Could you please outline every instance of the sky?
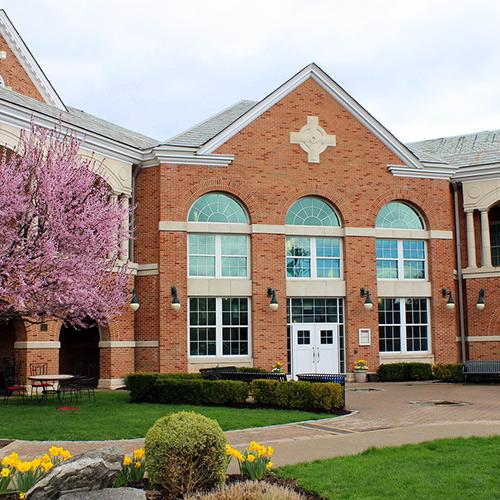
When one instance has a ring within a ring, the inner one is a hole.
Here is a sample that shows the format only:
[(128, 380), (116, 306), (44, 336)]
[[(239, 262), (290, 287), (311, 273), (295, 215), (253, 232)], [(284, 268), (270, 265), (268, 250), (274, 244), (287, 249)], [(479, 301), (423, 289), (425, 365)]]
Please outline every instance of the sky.
[(500, 128), (500, 2), (496, 0), (377, 1), (267, 0), (182, 0), (2, 0), (1, 4), (65, 103), (159, 140), (173, 136), (242, 99), (260, 100), (306, 65), (314, 61), (403, 142)]

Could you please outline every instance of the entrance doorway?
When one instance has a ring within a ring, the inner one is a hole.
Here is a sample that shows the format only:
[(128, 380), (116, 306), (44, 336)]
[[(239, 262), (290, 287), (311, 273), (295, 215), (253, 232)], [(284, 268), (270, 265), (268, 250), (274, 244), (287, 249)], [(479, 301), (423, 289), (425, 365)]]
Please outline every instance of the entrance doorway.
[(339, 373), (339, 341), (338, 324), (332, 323), (302, 323), (302, 324), (292, 324), (292, 375), (303, 373)]
[(66, 325), (62, 327), (60, 335), (59, 368), (60, 373), (67, 374), (79, 375), (99, 379), (99, 329), (96, 324), (87, 328), (79, 329)]

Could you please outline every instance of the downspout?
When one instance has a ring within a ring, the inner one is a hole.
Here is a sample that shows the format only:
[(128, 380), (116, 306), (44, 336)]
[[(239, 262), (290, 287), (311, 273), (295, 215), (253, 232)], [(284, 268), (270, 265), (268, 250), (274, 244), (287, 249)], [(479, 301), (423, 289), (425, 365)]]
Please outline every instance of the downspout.
[(130, 229), (129, 252), (129, 260), (134, 263), (135, 231), (135, 215), (136, 193), (136, 179), (138, 175), (142, 169), (142, 165), (134, 164), (132, 167), (132, 207)]
[(458, 291), (458, 303), (459, 323), (461, 346), (461, 359), (464, 364), (466, 361), (466, 347), (465, 328), (464, 311), (463, 288), (462, 259), (461, 252), (461, 242), (460, 231), (459, 214), (458, 191), (456, 182), (452, 182), (454, 213), (454, 219), (456, 243), (456, 261), (457, 269)]

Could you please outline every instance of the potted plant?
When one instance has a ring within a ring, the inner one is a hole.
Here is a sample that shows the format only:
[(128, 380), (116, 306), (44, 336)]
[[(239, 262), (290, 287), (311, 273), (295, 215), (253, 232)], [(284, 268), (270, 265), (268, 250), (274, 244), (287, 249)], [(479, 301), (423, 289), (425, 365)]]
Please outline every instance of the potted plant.
[(360, 359), (355, 363), (354, 368), (355, 381), (359, 383), (362, 383), (367, 381), (367, 376), (368, 366), (366, 361), (362, 359)]

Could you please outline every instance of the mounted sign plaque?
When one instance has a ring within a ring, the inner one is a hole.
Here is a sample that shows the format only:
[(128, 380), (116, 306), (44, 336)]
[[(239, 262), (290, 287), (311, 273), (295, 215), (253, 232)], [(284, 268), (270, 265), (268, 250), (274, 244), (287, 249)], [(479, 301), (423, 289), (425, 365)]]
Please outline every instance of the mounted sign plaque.
[(358, 331), (358, 344), (361, 346), (370, 346), (371, 344), (371, 330), (368, 328), (360, 328)]

